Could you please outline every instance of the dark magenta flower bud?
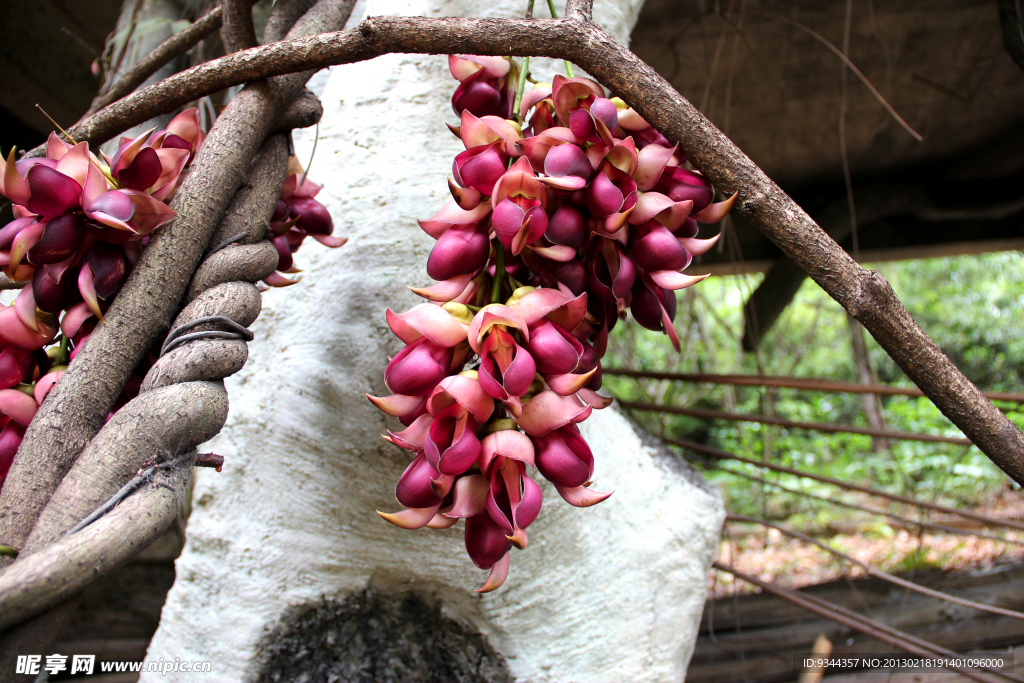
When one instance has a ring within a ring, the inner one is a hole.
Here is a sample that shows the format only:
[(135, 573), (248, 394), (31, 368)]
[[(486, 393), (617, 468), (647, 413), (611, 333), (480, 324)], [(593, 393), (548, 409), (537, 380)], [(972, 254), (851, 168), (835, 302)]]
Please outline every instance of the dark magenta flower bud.
[(283, 221), (288, 218), (289, 212), (289, 207), (283, 200), (278, 199), (275, 206), (274, 211), (270, 219), (271, 222), (276, 222)]
[(114, 160), (114, 168), (113, 175), (125, 188), (134, 190), (145, 191), (154, 185), (160, 178), (162, 171), (160, 159), (156, 151), (151, 147), (144, 147), (139, 151), (128, 165), (118, 168), (119, 164)]
[(476, 462), (481, 452), (481, 444), (476, 435), (478, 424), (470, 411), (457, 402), (438, 413), (430, 425), (424, 445), (424, 453), (427, 460), (440, 474), (452, 476), (462, 474)]
[(575, 372), (580, 362), (584, 347), (562, 326), (546, 319), (542, 319), (529, 326), (530, 339), (526, 346), (535, 361), (538, 373), (549, 375), (554, 375)]
[[(0, 354), (0, 389), (7, 389), (25, 381), (33, 366), (32, 351), (8, 342), (6, 346)], [(6, 343), (6, 340), (0, 340), (0, 343)]]
[(99, 242), (90, 249), (87, 256), (88, 265), (93, 269), (96, 295), (100, 298), (105, 299), (109, 298), (117, 292), (127, 275), (128, 265), (122, 249), (117, 246)]
[(31, 212), (47, 218), (57, 217), (70, 211), (80, 204), (82, 193), (82, 186), (73, 179), (48, 166), (41, 164), (34, 164), (28, 170), (25, 177), (31, 194), (25, 206)]
[(656, 190), (664, 194), (674, 201), (693, 201), (692, 213), (697, 213), (710, 205), (714, 197), (714, 190), (709, 181), (705, 178), (689, 170), (676, 166), (666, 168), (662, 174), (656, 186)]
[(453, 163), (453, 175), (457, 183), (464, 188), (472, 188), (484, 195), (490, 195), (496, 182), (503, 176), (506, 170), (506, 164), (509, 158), (504, 149), (505, 142), (500, 139), (490, 144), (473, 147), (457, 155)]
[(391, 360), (385, 371), (385, 384), (393, 393), (408, 396), (427, 396), (442, 379), (447, 376), (454, 356), (454, 350), (434, 344), (425, 337), (421, 337), (408, 345)]
[(61, 274), (59, 283), (53, 281), (44, 267), (36, 269), (32, 282), (33, 295), (37, 307), (45, 312), (56, 313), (69, 307), (81, 299), (78, 287), (78, 266), (66, 270)]
[(432, 249), (427, 262), (427, 272), (430, 277), (439, 281), (447, 280), (460, 275), (476, 272), (485, 265), (490, 249), (486, 223), (473, 223), (465, 225), (453, 225), (442, 234)]
[(551, 271), (555, 277), (557, 282), (563, 284), (574, 294), (578, 296), (586, 291), (587, 279), (586, 267), (579, 259), (574, 259), (566, 262), (549, 262), (549, 266)]
[(421, 452), (415, 458), (402, 475), (396, 489), (396, 497), (401, 504), (409, 508), (428, 508), (441, 503), (442, 497), (435, 494), (432, 482), (440, 479), (441, 475), (427, 460)]
[(77, 250), (82, 227), (82, 222), (77, 214), (65, 214), (47, 222), (43, 230), (42, 237), (28, 252), (29, 261), (34, 264), (49, 264), (61, 262), (72, 256)]
[(633, 228), (629, 241), (630, 255), (637, 265), (649, 272), (666, 270), (677, 271), (684, 269), (689, 265), (692, 259), (691, 255), (673, 234), (666, 228), (656, 221), (652, 220)]
[(570, 246), (575, 249), (579, 249), (583, 246), (586, 236), (583, 215), (577, 210), (564, 202), (551, 216), (544, 236), (553, 243)]
[(503, 528), (494, 522), (490, 515), (486, 512), (466, 518), (465, 541), (467, 553), (476, 566), (482, 569), (489, 569), (505, 557), (511, 548), (511, 544), (507, 537)]
[(298, 216), (297, 227), (301, 228), (310, 234), (331, 235), (334, 229), (333, 220), (329, 212), (324, 205), (312, 197), (294, 196), (288, 200), (291, 215)]
[(599, 171), (586, 189), (586, 204), (595, 217), (602, 218), (617, 213), (626, 211), (634, 206), (637, 200), (637, 184), (629, 175), (614, 166), (606, 160)]
[(537, 468), (546, 479), (559, 486), (570, 487), (581, 486), (589, 480), (593, 474), (594, 460), (591, 450), (575, 425), (569, 424), (537, 437), (531, 437), (535, 446), (535, 460)]
[(277, 237), (273, 237), (270, 241), (277, 251), (279, 259), (277, 267), (278, 271), (289, 271), (293, 266), (292, 252), (286, 236), (282, 235)]

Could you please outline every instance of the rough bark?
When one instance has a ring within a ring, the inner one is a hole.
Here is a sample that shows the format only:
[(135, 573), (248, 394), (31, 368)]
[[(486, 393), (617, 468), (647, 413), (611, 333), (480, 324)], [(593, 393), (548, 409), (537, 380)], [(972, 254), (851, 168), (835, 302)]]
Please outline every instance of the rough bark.
[[(251, 325), (259, 315), (262, 305), (260, 293), (254, 285), (246, 282), (230, 282), (213, 287), (204, 292), (181, 311), (170, 328), (173, 330), (198, 319), (216, 315), (228, 317), (244, 327)], [(200, 326), (194, 330), (214, 329), (214, 326)]]
[[(209, 243), (215, 248), (229, 239), (243, 233), (247, 233), (246, 237), (240, 238), (239, 243), (258, 242), (264, 238), (285, 178), (288, 155), (287, 139), (282, 135), (274, 135), (267, 141), (253, 160), (250, 171), (233, 198)], [(303, 107), (310, 103), (304, 90), (303, 95), (291, 104), (286, 113), (294, 112), (296, 103), (303, 102)]]
[(186, 382), (222, 380), (240, 370), (244, 365), (248, 357), (248, 344), (243, 340), (201, 340), (192, 342), (173, 350), (160, 359), (148, 372), (141, 386), (140, 394), (163, 387)]
[(227, 395), (222, 382), (190, 382), (167, 387), (141, 394), (119, 410), (90, 443), (54, 493), (24, 545), (23, 554), (29, 556), (54, 542), (112, 496), (145, 465), (189, 452), (218, 433), (226, 420), (228, 409)]
[(304, 90), (291, 104), (282, 115), (275, 126), (274, 131), (285, 133), (298, 128), (306, 128), (319, 123), (323, 113), (322, 103), (309, 90)]
[[(230, 104), (211, 131), (173, 205), (179, 215), (156, 234), (106, 316), (51, 393), (27, 431), (0, 498), (0, 537), (6, 545), (20, 548), (54, 489), (99, 428), (126, 380), (146, 350), (169, 325), (200, 258), (237, 187), (241, 184), (253, 157), (274, 123), (312, 74), (301, 73), (248, 85)], [(293, 38), (341, 27), (351, 11), (352, 0), (321, 3), (305, 14), (288, 35)]]
[(203, 65), (128, 97), (83, 123), (80, 135), (88, 139), (106, 139), (125, 123), (116, 120), (131, 115), (131, 109), (154, 108), (141, 116), (143, 120), (185, 92), (207, 92), (263, 75), (351, 62), (391, 52), (544, 55), (568, 59), (580, 65), (635, 108), (670, 139), (678, 140), (690, 160), (723, 190), (739, 192), (737, 208), (853, 316), (862, 323), (899, 366), (955, 425), (1012, 478), (1024, 485), (1024, 434), (981, 394), (916, 324), (884, 278), (875, 271), (865, 271), (751, 160), (648, 65), (584, 17), (588, 3), (571, 3), (567, 11), (570, 20), (433, 19), (397, 17), (368, 18), (356, 29), (251, 50)]
[(213, 254), (198, 267), (190, 283), (186, 295), (186, 300), (190, 301), (209, 288), (222, 283), (238, 281), (255, 282), (268, 276), (277, 268), (279, 256), (277, 250), (269, 241), (262, 241), (256, 244), (231, 245)]
[(222, 4), (223, 14), (223, 24), (221, 30), (221, 41), (227, 54), (254, 47), (258, 44), (253, 23), (252, 10), (252, 2), (248, 0), (223, 0)]
[[(119, 566), (152, 543), (174, 521), (183, 503), (189, 477), (178, 471), (173, 475), (159, 475), (154, 485), (145, 487), (128, 498), (112, 511), (85, 529), (65, 538), (35, 554), (29, 561), (18, 563), (0, 574), (0, 629), (8, 628), (32, 615), (62, 602), (75, 595), (99, 576)], [(6, 655), (14, 655), (17, 645), (6, 637), (0, 643), (4, 651), (0, 660), (6, 666)], [(6, 673), (13, 670), (13, 663), (2, 670)], [(109, 543), (110, 538), (117, 538), (119, 543)]]

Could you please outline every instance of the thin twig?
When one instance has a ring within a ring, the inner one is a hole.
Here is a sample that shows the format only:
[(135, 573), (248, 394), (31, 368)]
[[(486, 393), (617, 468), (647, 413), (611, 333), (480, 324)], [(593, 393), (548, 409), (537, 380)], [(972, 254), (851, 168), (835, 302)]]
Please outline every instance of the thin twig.
[[(825, 379), (784, 376), (712, 374), (658, 372), (616, 367), (603, 369), (603, 374), (637, 378), (663, 379), (699, 383), (726, 384), (739, 386), (788, 388), (813, 391), (917, 397), (923, 397), (924, 393), (918, 387), (900, 387), (876, 384), (870, 385)], [(1024, 403), (1024, 394), (1004, 392), (984, 391), (983, 395), (991, 400), (997, 400)]]
[(893, 494), (857, 484), (770, 463), (743, 457), (719, 449), (689, 441), (659, 436), (660, 441), (715, 458), (733, 460), (782, 473), (818, 481), (846, 489), (884, 498), (916, 507), (925, 508), (974, 520), (989, 526), (1003, 526), (1024, 531), (1024, 524), (1013, 520), (992, 518), (969, 511), (954, 508), (897, 494)]
[(175, 34), (168, 38), (155, 48), (144, 58), (138, 62), (105, 92), (95, 98), (87, 113), (86, 117), (105, 107), (128, 94), (173, 59), (195, 46), (200, 41), (220, 28), (222, 20), (222, 9), (218, 6), (193, 23), (186, 29)]
[(881, 580), (924, 595), (973, 609), (1024, 621), (1024, 613), (992, 606), (944, 593), (898, 577), (876, 568), (852, 556), (842, 552), (808, 535), (766, 520), (740, 515), (728, 514), (726, 520), (756, 524), (775, 529), (786, 535), (814, 545), (839, 558), (858, 566), (868, 574)]
[(766, 16), (790, 25), (818, 40), (841, 59), (846, 65), (865, 85), (896, 121), (913, 137), (919, 142), (923, 142), (923, 137), (912, 128), (895, 110), (852, 61), (837, 47), (818, 33), (803, 25), (786, 17), (770, 13), (762, 12)]
[(221, 30), (221, 39), (227, 54), (254, 47), (258, 44), (253, 23), (251, 0), (222, 0), (223, 14), (223, 24)]
[(715, 469), (728, 474), (771, 486), (786, 492), (834, 505), (875, 515), (886, 517), (906, 526), (930, 529), (956, 535), (967, 535), (997, 542), (1015, 545), (1024, 546), (1024, 541), (1000, 537), (975, 530), (957, 528), (936, 523), (914, 520), (886, 511), (819, 495), (802, 490), (793, 488), (747, 473), (723, 466), (719, 463), (714, 464)]
[(749, 422), (829, 433), (849, 433), (889, 439), (953, 444), (958, 445), (973, 445), (971, 441), (964, 438), (918, 433), (912, 433), (832, 423), (813, 423), (796, 421), (765, 415), (739, 414), (719, 411), (650, 404), (619, 401), (620, 407), (633, 410), (669, 413), (709, 420), (719, 419), (740, 422)]

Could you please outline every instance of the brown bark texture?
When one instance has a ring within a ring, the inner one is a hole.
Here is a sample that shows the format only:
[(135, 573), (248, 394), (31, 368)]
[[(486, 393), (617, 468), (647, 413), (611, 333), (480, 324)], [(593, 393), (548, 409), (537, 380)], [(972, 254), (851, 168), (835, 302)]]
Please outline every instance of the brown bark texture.
[[(27, 540), (14, 568), (45, 583), (37, 585), (38, 594), (21, 585), (10, 596), (0, 587), (0, 602), (4, 602), (12, 614), (30, 618), (0, 637), (0, 671), (12, 668), (15, 654), (29, 650), (49, 650), (77, 600), (73, 592), (98, 579), (113, 567), (99, 562), (109, 546), (121, 543), (120, 536), (96, 536), (80, 555), (51, 561), (38, 555), (112, 497), (136, 473), (160, 460), (169, 460), (217, 434), (227, 417), (227, 397), (221, 379), (242, 368), (247, 357), (246, 339), (214, 340), (198, 339), (166, 352), (148, 373), (138, 397), (121, 409), (90, 443), (55, 492)], [(250, 281), (217, 284), (200, 293), (176, 318), (172, 331), (180, 328), (196, 336), (222, 326), (225, 318), (244, 328), (253, 322), (261, 310), (260, 293)], [(274, 135), (265, 145), (255, 161), (281, 167), (272, 173), (257, 165), (240, 201), (232, 201), (239, 216), (251, 216), (280, 193), (287, 156), (283, 137)], [(101, 566), (81, 575), (83, 557)], [(58, 575), (66, 584), (65, 589), (45, 581), (48, 575)], [(38, 599), (47, 590), (59, 592), (56, 598)], [(241, 270), (222, 259), (221, 264), (230, 272)], [(265, 241), (249, 248), (270, 246)]]
[[(81, 531), (61, 539), (32, 556), (31, 560), (13, 565), (0, 574), (0, 631), (22, 622), (27, 618), (74, 596), (97, 577), (119, 566), (152, 543), (175, 519), (184, 501), (188, 477), (179, 472), (173, 475), (158, 475), (154, 485), (148, 485), (128, 498), (108, 514)], [(4, 668), (4, 674), (14, 671), (13, 664)], [(11, 652), (2, 652), (0, 658), (3, 662)], [(5, 638), (0, 644), (9, 646), (14, 644)], [(22, 654), (34, 650), (21, 650)], [(116, 537), (117, 543), (109, 542)]]
[(227, 54), (254, 47), (258, 44), (253, 23), (252, 10), (252, 2), (248, 0), (223, 0), (222, 4), (223, 16), (223, 24), (221, 30), (221, 41)]
[[(589, 20), (589, 3), (570, 1), (566, 20), (429, 19), (414, 17), (367, 18), (358, 29), (299, 38), (338, 27), (351, 9), (351, 3), (320, 3), (289, 36), (296, 40), (246, 50), (194, 68), (128, 96), (97, 113), (71, 131), (76, 137), (98, 144), (130, 126), (228, 86), (278, 75), (270, 81), (250, 84), (231, 104), (210, 136), (175, 204), (180, 216), (157, 235), (114, 306), (78, 359), (44, 405), (30, 428), (0, 502), (0, 541), (19, 547), (54, 488), (97, 429), (118, 391), (140, 356), (166, 326), (232, 192), (241, 182), (248, 160), (314, 68), (368, 59), (391, 52), (545, 55), (574, 61), (621, 97), (671, 139), (677, 140), (693, 163), (723, 190), (739, 192), (737, 208), (871, 332), (883, 348), (961, 430), (1014, 479), (1024, 484), (1024, 435), (984, 398), (913, 321), (882, 276), (861, 268), (746, 156), (661, 77)], [(39, 472), (45, 461), (50, 472)]]

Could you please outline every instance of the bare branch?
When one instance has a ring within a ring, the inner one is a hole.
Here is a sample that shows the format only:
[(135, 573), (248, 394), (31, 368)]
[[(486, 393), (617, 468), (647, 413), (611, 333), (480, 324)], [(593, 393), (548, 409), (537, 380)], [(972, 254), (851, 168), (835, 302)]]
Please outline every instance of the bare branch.
[(186, 29), (168, 38), (136, 64), (104, 93), (96, 97), (87, 113), (88, 116), (130, 93), (171, 60), (191, 49), (200, 41), (220, 28), (222, 21), (222, 8), (216, 7)]
[(94, 524), (73, 535), (67, 537), (5, 570), (0, 576), (0, 629), (8, 628), (48, 608), (58, 605), (76, 594), (98, 577), (117, 567), (151, 544), (174, 520), (183, 502), (187, 477), (177, 479), (165, 477), (162, 486), (144, 487)]
[(834, 423), (813, 423), (797, 421), (772, 416), (734, 413), (723, 411), (688, 408), (678, 406), (619, 401), (619, 405), (625, 409), (652, 412), (675, 414), (707, 420), (727, 420), (737, 422), (749, 422), (829, 433), (849, 433), (889, 439), (952, 444), (971, 446), (972, 442), (961, 437), (951, 437), (922, 433), (910, 433), (877, 428)]
[(251, 0), (222, 0), (223, 14), (223, 24), (221, 30), (221, 39), (226, 53), (231, 53), (254, 47), (258, 44), (253, 23)]
[(4, 274), (0, 273), (0, 290), (21, 289), (29, 282), (17, 282), (12, 280)]
[(757, 524), (775, 529), (786, 535), (814, 545), (843, 560), (859, 567), (867, 574), (884, 581), (921, 594), (972, 609), (1000, 615), (1024, 621), (1024, 613), (980, 603), (935, 590), (901, 578), (875, 568), (864, 562), (808, 535), (766, 520), (740, 515), (728, 514), (726, 520)]
[(845, 481), (832, 478), (763, 461), (750, 459), (709, 446), (688, 441), (663, 436), (659, 436), (660, 441), (718, 459), (733, 460), (778, 472), (822, 482), (845, 489), (888, 499), (897, 502), (978, 521), (988, 526), (1001, 526), (1020, 530), (1024, 530), (1024, 523), (1011, 519), (987, 517), (968, 510), (958, 509), (918, 499), (891, 493)]

